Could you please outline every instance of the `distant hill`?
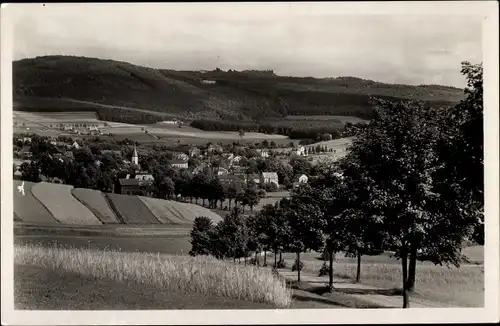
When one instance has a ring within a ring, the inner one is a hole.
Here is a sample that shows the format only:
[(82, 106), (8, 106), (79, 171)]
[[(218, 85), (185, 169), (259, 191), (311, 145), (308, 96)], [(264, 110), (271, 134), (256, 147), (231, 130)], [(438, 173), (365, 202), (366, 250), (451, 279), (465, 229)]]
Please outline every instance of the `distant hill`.
[[(291, 115), (343, 115), (367, 118), (371, 116), (370, 95), (394, 100), (405, 99), (421, 100), (437, 106), (452, 105), (463, 98), (463, 90), (451, 87), (432, 85), (415, 86), (386, 84), (352, 77), (322, 78), (277, 76), (272, 70), (224, 71), (217, 69), (213, 71), (178, 71), (143, 67), (124, 62), (83, 57), (65, 56), (45, 56), (13, 62), (14, 109), (31, 111), (75, 109), (75, 104), (70, 105), (67, 99), (78, 100), (114, 106), (132, 108), (154, 112), (154, 116), (174, 116), (189, 119), (232, 120), (256, 120)], [(84, 105), (81, 110), (100, 110), (90, 105)], [(48, 105), (40, 104), (39, 98), (51, 99)]]

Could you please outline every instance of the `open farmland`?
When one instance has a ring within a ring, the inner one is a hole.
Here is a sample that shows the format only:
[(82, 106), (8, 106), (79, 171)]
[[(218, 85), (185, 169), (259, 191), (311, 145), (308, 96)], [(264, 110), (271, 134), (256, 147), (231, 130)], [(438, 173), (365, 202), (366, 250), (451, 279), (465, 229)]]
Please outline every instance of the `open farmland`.
[(37, 184), (35, 183), (24, 181), (24, 197), (16, 188), (21, 185), (22, 182), (17, 180), (13, 180), (13, 205), (14, 213), (22, 222), (32, 224), (58, 224), (57, 220), (53, 218), (52, 214), (48, 211), (32, 193), (32, 187)]
[(118, 214), (119, 218), (125, 222), (125, 224), (158, 224), (160, 223), (151, 212), (144, 203), (140, 200), (138, 196), (134, 196), (115, 194), (106, 194), (107, 197), (114, 211)]
[[(58, 273), (46, 268), (24, 265), (15, 265), (14, 292), (14, 309), (23, 310), (127, 310), (142, 309), (146, 310), (167, 309), (216, 309), (222, 307), (226, 309), (257, 309), (274, 308), (272, 304), (258, 303), (249, 301), (202, 295), (190, 295), (178, 293), (167, 292), (157, 286), (117, 281), (106, 279), (100, 279), (75, 273)], [(78, 296), (73, 295), (78, 291)]]
[(222, 221), (222, 217), (201, 206), (193, 204), (187, 203), (176, 203), (180, 205), (176, 205), (175, 204), (174, 209), (178, 209), (180, 212), (180, 209), (184, 208), (191, 213), (188, 217), (188, 218), (192, 218), (193, 223), (195, 218), (201, 216), (205, 216), (209, 218), (215, 223)]
[(191, 221), (183, 217), (183, 215), (181, 214), (172, 207), (173, 203), (169, 201), (160, 199), (138, 196), (140, 200), (144, 203), (151, 212), (161, 223), (166, 224), (189, 224)]
[(194, 219), (192, 216), (187, 217), (188, 215), (192, 215), (189, 211), (185, 210), (182, 212), (175, 208), (176, 204), (175, 202), (171, 201), (147, 197), (139, 196), (139, 198), (148, 208), (159, 221), (164, 224), (191, 224)]
[(290, 306), (292, 297), (291, 292), (282, 280), (268, 269), (237, 265), (231, 262), (218, 260), (211, 257), (195, 257), (162, 255), (151, 253), (127, 253), (116, 251), (105, 251), (77, 249), (50, 248), (39, 246), (15, 246), (15, 264), (23, 266), (42, 267), (57, 273), (76, 273), (83, 276), (95, 278), (99, 280), (109, 280), (154, 286), (161, 288), (163, 292), (218, 297), (240, 300), (242, 299), (254, 302), (268, 303), (278, 308), (285, 308)]
[(65, 224), (87, 225), (102, 224), (89, 209), (73, 197), (71, 193), (73, 187), (68, 185), (64, 185), (42, 182), (37, 184), (32, 187), (33, 195), (43, 204), (56, 220)]
[(264, 140), (271, 140), (282, 143), (284, 142), (289, 143), (287, 136), (279, 135), (270, 135), (262, 133), (252, 132), (247, 132), (244, 137), (240, 137), (238, 132), (224, 131), (217, 132), (205, 131), (185, 125), (180, 128), (178, 126), (164, 123), (144, 124), (133, 124), (98, 120), (96, 113), (87, 111), (81, 112), (35, 112), (13, 111), (13, 120), (17, 126), (13, 128), (15, 132), (31, 132), (45, 136), (71, 135), (73, 137), (78, 137), (78, 135), (65, 131), (58, 130), (58, 127), (61, 123), (65, 125), (84, 124), (97, 125), (100, 131), (105, 134), (111, 133), (116, 140), (128, 139), (145, 143), (161, 143), (174, 144), (178, 142), (193, 144), (205, 144), (209, 141), (216, 142), (220, 141), (230, 143), (234, 141), (239, 141), (247, 143)]
[(104, 224), (113, 224), (120, 223), (115, 214), (111, 208), (101, 192), (97, 190), (80, 188), (71, 189), (73, 196), (93, 212), (96, 217)]

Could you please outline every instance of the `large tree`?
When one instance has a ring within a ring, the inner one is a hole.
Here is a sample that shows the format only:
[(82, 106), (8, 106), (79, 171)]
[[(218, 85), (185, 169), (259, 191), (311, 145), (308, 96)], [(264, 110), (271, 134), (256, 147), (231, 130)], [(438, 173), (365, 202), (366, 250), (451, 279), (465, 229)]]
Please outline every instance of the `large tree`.
[(280, 207), (280, 212), (286, 218), (289, 229), (289, 240), (287, 247), (291, 250), (296, 253), (297, 269), (298, 282), (300, 282), (300, 253), (309, 250), (317, 250), (323, 245), (322, 230), (322, 225), (323, 213), (320, 206), (314, 201), (310, 201), (310, 186), (306, 185), (296, 189), (292, 194), (290, 200), (281, 202)]
[[(375, 107), (375, 115), (365, 130), (359, 134), (351, 149), (359, 159), (360, 167), (374, 183), (371, 188), (371, 203), (375, 214), (383, 220), (385, 230), (390, 245), (402, 262), (403, 278), (403, 308), (409, 307), (409, 286), (414, 275), (419, 251), (424, 253), (421, 257), (432, 261), (437, 264), (446, 263), (458, 264), (460, 257), (461, 243), (464, 237), (468, 235), (471, 221), (467, 216), (451, 209), (444, 199), (442, 183), (448, 185), (451, 181), (443, 168), (443, 163), (439, 158), (437, 149), (442, 136), (441, 130), (447, 110), (430, 108), (421, 103), (407, 102), (395, 103), (377, 99)], [(410, 260), (410, 272), (408, 268), (408, 260)]]

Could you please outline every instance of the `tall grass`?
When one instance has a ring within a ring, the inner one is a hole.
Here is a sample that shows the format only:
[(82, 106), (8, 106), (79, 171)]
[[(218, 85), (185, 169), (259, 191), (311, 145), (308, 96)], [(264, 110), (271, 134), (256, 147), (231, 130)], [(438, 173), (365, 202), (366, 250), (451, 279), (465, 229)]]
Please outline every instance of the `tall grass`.
[(268, 269), (238, 265), (228, 261), (222, 261), (209, 257), (194, 257), (147, 253), (130, 253), (108, 250), (100, 250), (53, 247), (49, 248), (35, 245), (15, 246), (15, 264), (38, 266), (60, 272), (71, 272), (93, 277), (118, 281), (129, 281), (141, 284), (149, 284), (161, 287), (166, 291), (190, 294), (199, 294), (268, 303), (274, 304), (278, 308), (290, 307), (291, 302), (291, 290), (287, 288), (285, 282), (281, 280)]

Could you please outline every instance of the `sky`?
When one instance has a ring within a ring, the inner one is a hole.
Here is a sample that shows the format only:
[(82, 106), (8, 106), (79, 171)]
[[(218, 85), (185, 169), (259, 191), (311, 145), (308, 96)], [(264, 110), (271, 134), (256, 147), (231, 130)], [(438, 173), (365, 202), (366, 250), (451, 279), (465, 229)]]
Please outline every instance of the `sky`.
[(16, 7), (14, 18), (13, 56), (15, 60), (45, 55), (75, 55), (117, 60), (157, 68), (181, 70), (246, 69), (273, 69), (277, 75), (324, 77), (351, 76), (389, 83), (412, 84), (439, 84), (463, 88), (465, 81), (460, 72), (460, 63), (465, 60), (475, 63), (482, 62), (482, 16), (444, 13), (423, 14), (409, 10), (399, 13), (375, 12), (352, 6), (347, 9), (332, 3), (309, 4), (229, 3), (210, 4), (188, 3), (180, 4), (96, 4), (92, 5), (78, 4), (27, 4)]

